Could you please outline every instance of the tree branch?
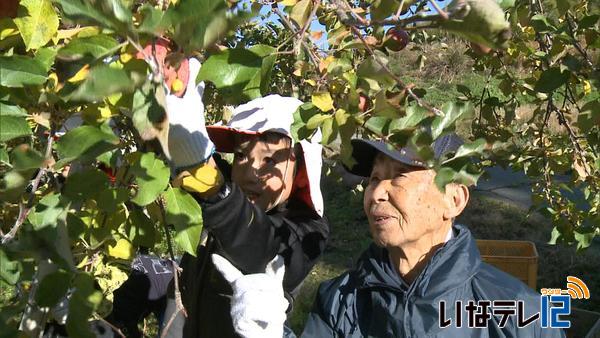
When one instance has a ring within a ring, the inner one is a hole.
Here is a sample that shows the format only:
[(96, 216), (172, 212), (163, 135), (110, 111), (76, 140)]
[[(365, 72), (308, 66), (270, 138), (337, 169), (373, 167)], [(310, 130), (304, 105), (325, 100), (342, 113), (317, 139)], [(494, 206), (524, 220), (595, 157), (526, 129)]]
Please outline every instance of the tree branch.
[(165, 202), (162, 196), (158, 200), (159, 207), (161, 211), (161, 216), (163, 220), (163, 224), (167, 238), (167, 242), (170, 259), (172, 265), (174, 281), (174, 294), (176, 309), (170, 317), (161, 334), (161, 338), (165, 338), (172, 324), (180, 312), (187, 318), (187, 312), (184, 306), (182, 301), (181, 294), (179, 286), (179, 275), (180, 269), (175, 259), (170, 233), (166, 221)]
[[(275, 2), (272, 6), (272, 10), (281, 20), (285, 27), (294, 33), (296, 36), (299, 32), (293, 25), (281, 10), (277, 6)], [(299, 40), (301, 44), (305, 49), (309, 55), (311, 60), (317, 69), (319, 69), (320, 61), (319, 57), (314, 54), (314, 52), (308, 45), (305, 41), (303, 36), (300, 36)]]
[[(11, 229), (7, 234), (2, 237), (1, 243), (5, 244), (13, 239), (30, 212), (35, 198), (35, 194), (39, 186), (40, 182), (42, 178), (45, 174), (47, 170), (48, 165), (44, 161), (44, 166), (40, 168), (36, 176), (32, 182), (32, 186), (31, 191), (26, 204), (24, 206), (22, 202), (19, 203), (19, 214), (15, 223)], [(49, 158), (51, 154), (53, 139), (52, 133), (47, 137), (47, 144), (45, 152), (45, 159)]]
[(575, 36), (574, 29), (574, 24), (571, 15), (567, 12), (565, 16), (566, 18), (569, 34), (572, 40), (573, 45), (583, 57), (589, 67), (593, 69), (595, 67), (594, 66), (590, 58), (585, 49), (584, 50), (578, 41)]
[(106, 324), (115, 332), (121, 337), (123, 338), (127, 338), (126, 337), (119, 328), (118, 328), (100, 316), (96, 314), (95, 317), (98, 320)]
[(447, 12), (446, 12), (442, 9), (439, 6), (436, 2), (435, 0), (430, 0), (429, 3), (431, 3), (432, 6), (438, 13), (443, 20), (448, 20), (449, 18), (449, 16)]

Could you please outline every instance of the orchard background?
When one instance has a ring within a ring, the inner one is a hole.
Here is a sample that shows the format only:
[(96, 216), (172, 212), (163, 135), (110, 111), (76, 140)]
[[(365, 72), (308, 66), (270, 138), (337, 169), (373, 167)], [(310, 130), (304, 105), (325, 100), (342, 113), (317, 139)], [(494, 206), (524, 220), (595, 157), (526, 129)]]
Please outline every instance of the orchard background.
[[(350, 139), (357, 136), (383, 139), (396, 146), (412, 144), (437, 172), (436, 181), (440, 186), (449, 181), (476, 182), (486, 167), (501, 166), (522, 172), (533, 182), (531, 215), (542, 216), (547, 227), (529, 227), (546, 242), (581, 252), (572, 259), (584, 260), (585, 251), (600, 232), (600, 79), (600, 4), (592, 1), (488, 0), (421, 1), (415, 0), (285, 0), (281, 1), (189, 0), (9, 0), (0, 4), (0, 281), (3, 290), (0, 335), (13, 336), (19, 327), (31, 336), (38, 336), (51, 316), (50, 309), (69, 295), (67, 329), (71, 336), (89, 337), (88, 320), (109, 314), (113, 291), (125, 280), (129, 262), (139, 246), (160, 254), (194, 253), (202, 227), (200, 207), (188, 193), (169, 185), (168, 155), (164, 151), (168, 136), (168, 113), (165, 109), (165, 92), (183, 93), (188, 76), (186, 58), (193, 56), (204, 61), (198, 79), (208, 83), (204, 96), (208, 123), (227, 121), (232, 106), (271, 93), (296, 96), (306, 103), (295, 113), (294, 133), (297, 138), (310, 138), (318, 128), (322, 132), (327, 168), (326, 197), (341, 187), (334, 185), (341, 163), (352, 165)], [(432, 161), (431, 140), (455, 130), (467, 141), (451, 158)], [(329, 208), (337, 222), (354, 222), (344, 216)], [(346, 224), (333, 223), (342, 232)], [(329, 197), (329, 206), (340, 202)]]

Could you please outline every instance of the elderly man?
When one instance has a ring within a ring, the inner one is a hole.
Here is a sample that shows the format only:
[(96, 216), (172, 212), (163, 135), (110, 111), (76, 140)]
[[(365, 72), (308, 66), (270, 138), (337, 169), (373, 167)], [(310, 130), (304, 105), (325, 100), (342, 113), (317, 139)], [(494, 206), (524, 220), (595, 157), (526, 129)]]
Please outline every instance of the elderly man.
[[(540, 296), (520, 281), (482, 261), (474, 239), (466, 227), (454, 223), (454, 219), (463, 211), (469, 199), (469, 190), (464, 184), (449, 183), (442, 193), (434, 183), (435, 171), (427, 167), (410, 148), (391, 150), (382, 142), (363, 140), (353, 140), (353, 155), (358, 164), (351, 169), (354, 174), (370, 177), (364, 195), (364, 208), (374, 242), (363, 254), (355, 268), (332, 280), (324, 282), (319, 289), (317, 299), (304, 330), (303, 337), (560, 337), (565, 335), (560, 329), (542, 329), (537, 315), (540, 311)], [(437, 159), (457, 150), (461, 143), (456, 135), (448, 135), (437, 139), (432, 146)], [(234, 299), (234, 303), (247, 309), (247, 314), (253, 318), (241, 323), (273, 324), (268, 310), (263, 310), (265, 316), (261, 318), (255, 313), (261, 311), (241, 299)]]

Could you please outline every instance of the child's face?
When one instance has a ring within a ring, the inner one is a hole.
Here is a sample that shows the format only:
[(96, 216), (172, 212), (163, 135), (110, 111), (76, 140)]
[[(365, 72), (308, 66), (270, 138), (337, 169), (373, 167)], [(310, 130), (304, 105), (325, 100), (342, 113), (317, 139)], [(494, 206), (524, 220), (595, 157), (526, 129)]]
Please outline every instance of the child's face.
[(289, 138), (274, 133), (260, 137), (256, 135), (236, 135), (233, 164), (232, 165), (232, 181), (239, 185), (250, 201), (264, 210), (268, 210), (276, 205), (285, 201), (289, 198), (293, 183), (295, 162), (293, 147)]

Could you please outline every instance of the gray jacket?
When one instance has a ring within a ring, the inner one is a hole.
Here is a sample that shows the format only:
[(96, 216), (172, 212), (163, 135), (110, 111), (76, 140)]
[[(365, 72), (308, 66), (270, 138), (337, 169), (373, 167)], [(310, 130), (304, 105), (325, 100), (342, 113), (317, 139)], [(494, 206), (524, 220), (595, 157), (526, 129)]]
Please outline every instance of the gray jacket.
[[(517, 315), (507, 316), (505, 325), (500, 325), (502, 314), (494, 313), (495, 309), (513, 309), (518, 314), (518, 304), (511, 307), (487, 307), (490, 316), (486, 328), (469, 328), (469, 315), (466, 309), (469, 301), (502, 300), (515, 301), (522, 300), (523, 319), (527, 319), (540, 311), (540, 295), (519, 280), (481, 261), (480, 253), (469, 230), (460, 224), (453, 227), (455, 236), (436, 252), (422, 272), (411, 285), (407, 285), (398, 275), (389, 261), (387, 250), (373, 245), (364, 252), (355, 269), (321, 284), (313, 310), (310, 314), (302, 336), (307, 337), (494, 337), (564, 337), (563, 331), (558, 329), (542, 329), (539, 319), (522, 328), (518, 328)], [(458, 301), (462, 302), (461, 310), (462, 326), (457, 325), (456, 306)], [(440, 302), (445, 300), (445, 310), (440, 318)], [(440, 328), (440, 319), (444, 321), (451, 320), (447, 327)]]

